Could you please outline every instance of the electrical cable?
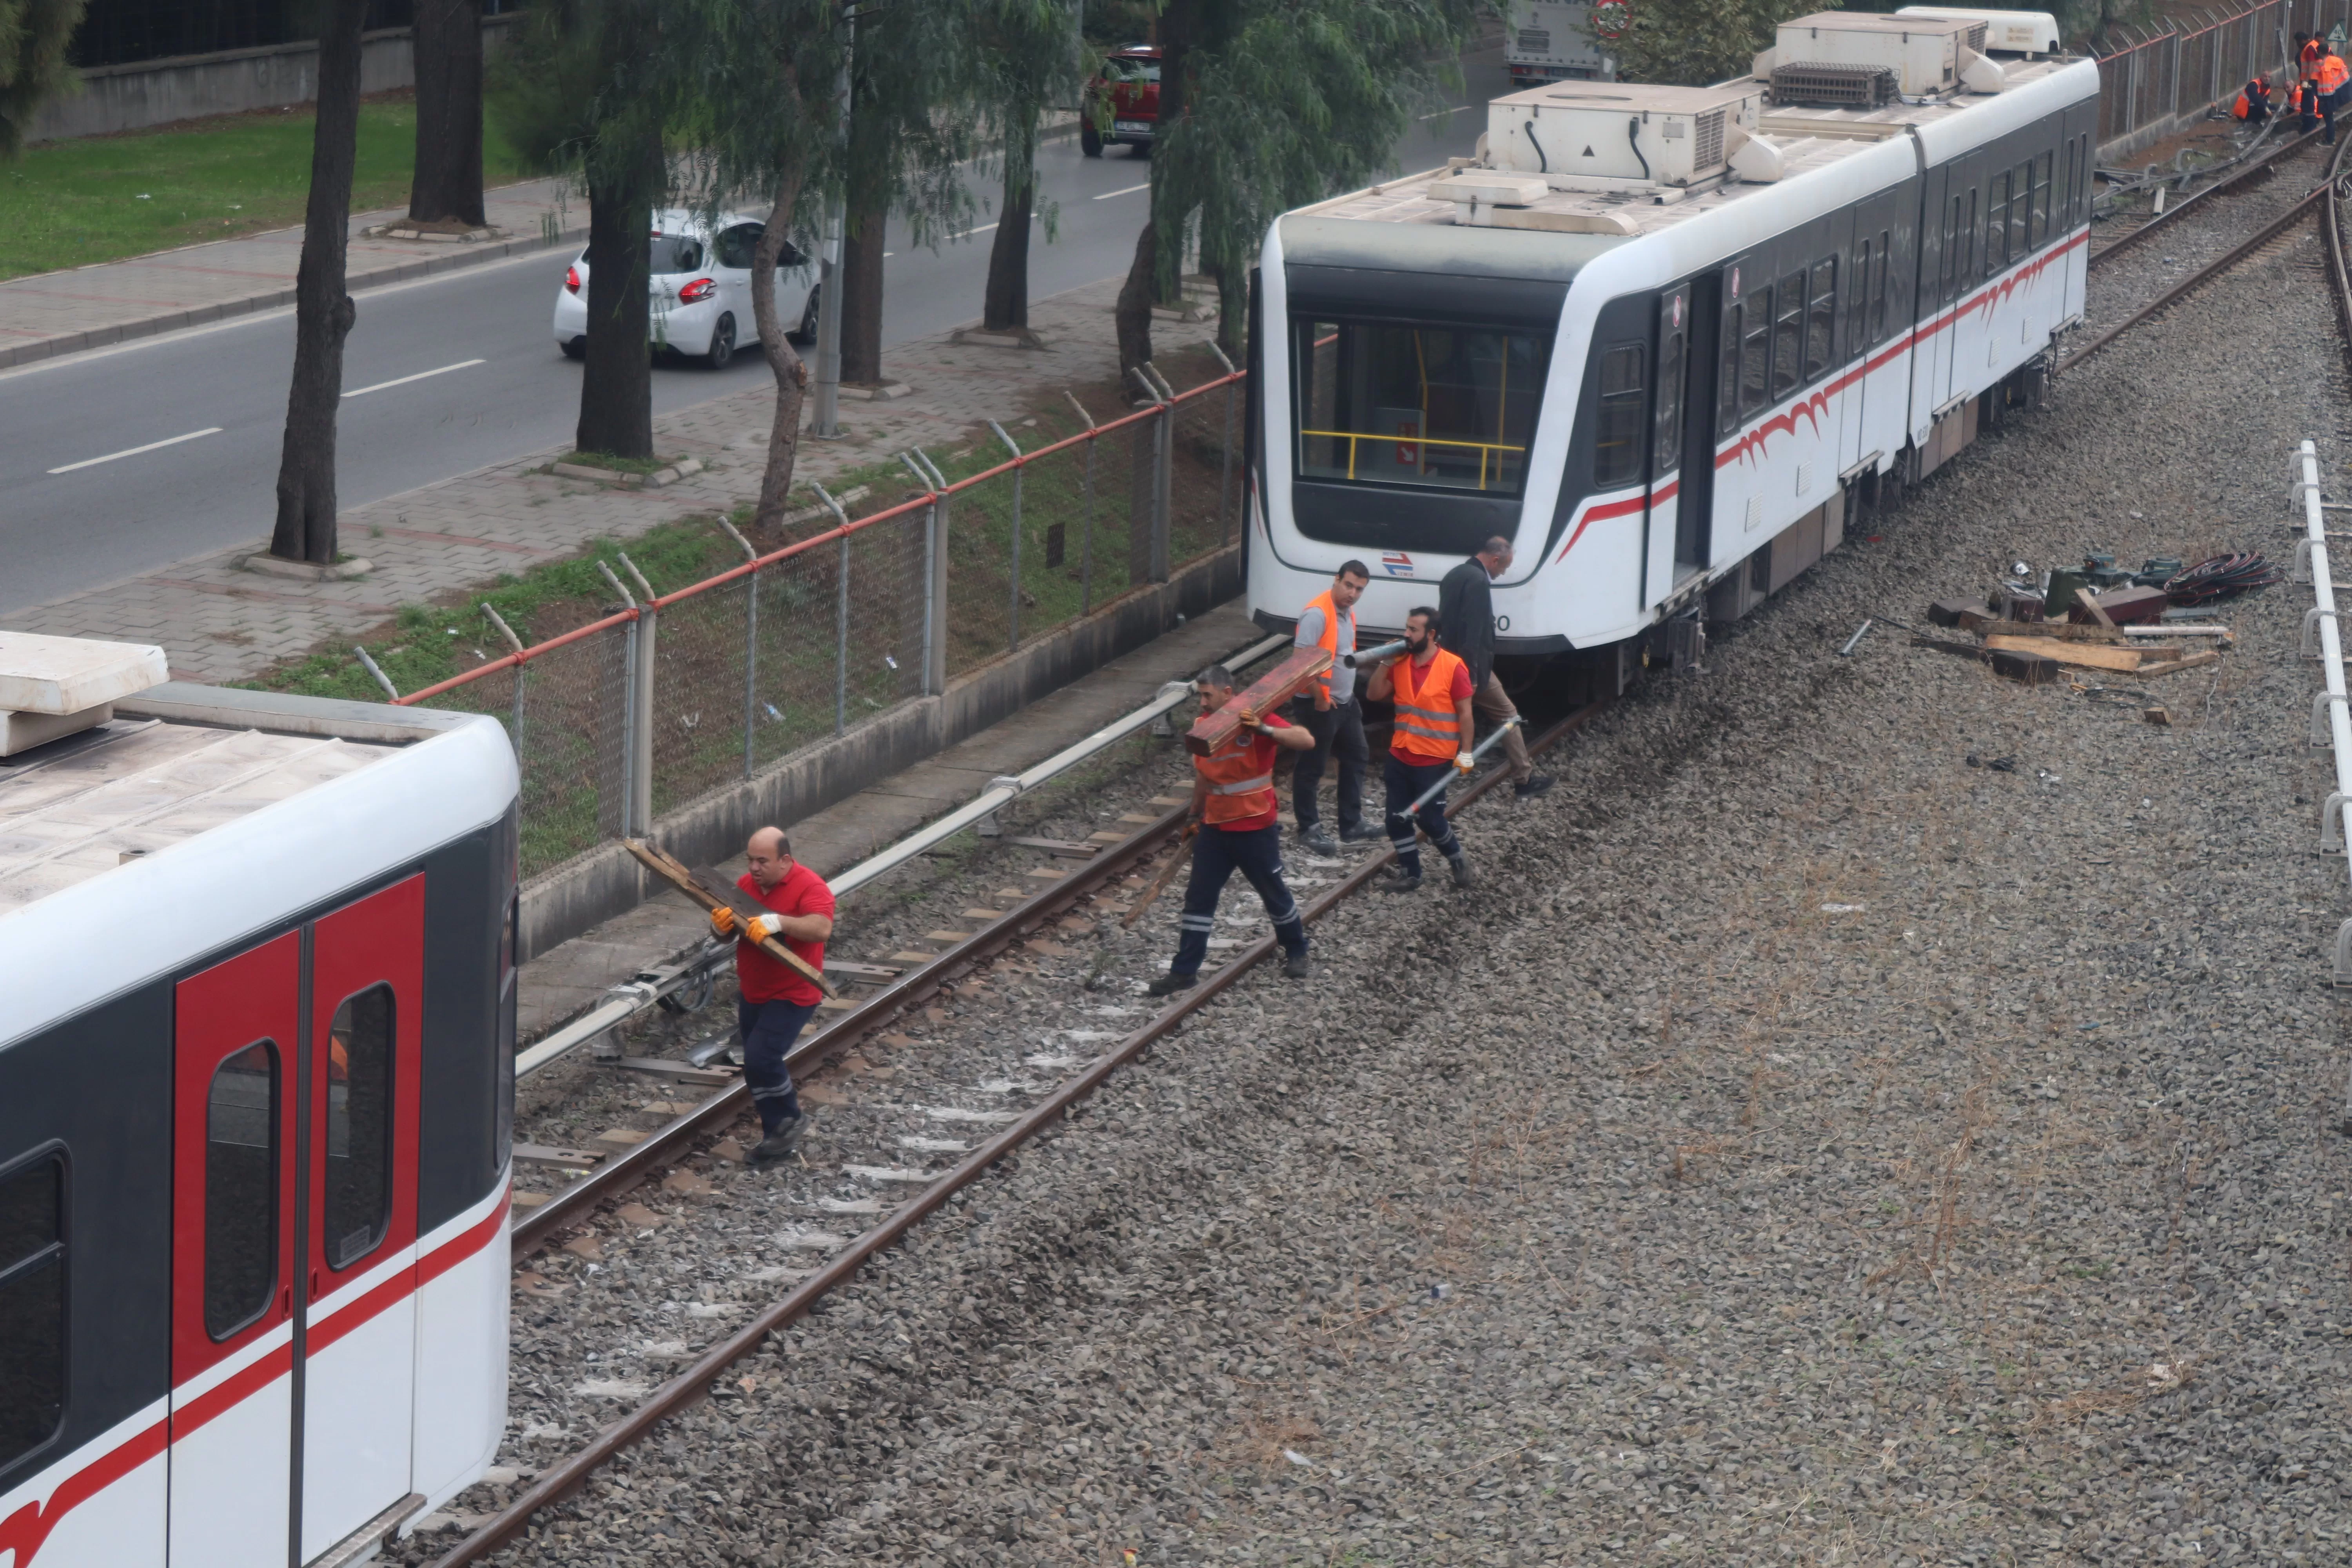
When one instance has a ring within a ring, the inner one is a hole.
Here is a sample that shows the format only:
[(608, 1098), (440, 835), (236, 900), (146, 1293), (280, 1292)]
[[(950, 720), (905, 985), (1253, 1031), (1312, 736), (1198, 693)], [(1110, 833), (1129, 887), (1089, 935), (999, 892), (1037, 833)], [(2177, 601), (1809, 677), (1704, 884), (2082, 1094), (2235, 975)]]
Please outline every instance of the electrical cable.
[(1639, 115), (1629, 119), (1628, 130), (1629, 144), (1642, 168), (1643, 179), (1648, 182), (1654, 178), (1649, 165), (1638, 145), (1638, 130), (1641, 121)]
[(2172, 605), (2187, 606), (2204, 604), (2284, 582), (2284, 574), (2259, 552), (2235, 552), (2209, 558), (2170, 578), (2162, 585)]
[(1533, 121), (1531, 118), (1524, 122), (1524, 131), (1531, 145), (1538, 153), (1539, 163), (1539, 172), (1548, 174), (1548, 158), (1535, 136)]

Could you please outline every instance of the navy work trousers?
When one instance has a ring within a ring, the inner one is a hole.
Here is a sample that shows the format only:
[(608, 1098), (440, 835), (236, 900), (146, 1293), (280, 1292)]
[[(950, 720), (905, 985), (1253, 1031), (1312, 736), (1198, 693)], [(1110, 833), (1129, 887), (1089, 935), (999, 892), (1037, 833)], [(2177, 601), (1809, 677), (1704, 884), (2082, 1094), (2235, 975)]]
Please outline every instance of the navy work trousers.
[[(1421, 857), (1414, 829), (1415, 819), (1404, 816), (1412, 801), (1434, 784), (1450, 780), (1457, 771), (1451, 761), (1423, 765), (1410, 764), (1391, 752), (1386, 760), (1384, 781), (1386, 795), (1386, 827), (1400, 867), (1407, 875), (1421, 875)], [(1443, 791), (1419, 811), (1417, 819), (1441, 854), (1451, 859), (1462, 851), (1444, 812), (1445, 795)]]
[(1210, 825), (1198, 832), (1181, 923), (1180, 943), (1171, 972), (1181, 974), (1197, 973), (1204, 963), (1220, 894), (1234, 870), (1239, 869), (1260, 896), (1282, 948), (1288, 953), (1304, 952), (1308, 947), (1302, 915), (1284, 879), (1280, 856), (1280, 824), (1247, 831), (1228, 831)]
[(1312, 697), (1303, 696), (1293, 700), (1291, 720), (1307, 730), (1316, 743), (1311, 751), (1297, 753), (1293, 778), (1294, 813), (1301, 834), (1320, 823), (1318, 791), (1327, 763), (1336, 755), (1339, 763), (1336, 777), (1339, 825), (1344, 832), (1361, 822), (1363, 774), (1369, 755), (1360, 706), (1353, 698), (1325, 711), (1317, 711)]
[(776, 1000), (761, 1003), (739, 1000), (739, 1027), (742, 1041), (745, 1080), (750, 1089), (765, 1135), (772, 1135), (780, 1124), (801, 1114), (795, 1092), (786, 1064), (787, 1055), (818, 1005)]

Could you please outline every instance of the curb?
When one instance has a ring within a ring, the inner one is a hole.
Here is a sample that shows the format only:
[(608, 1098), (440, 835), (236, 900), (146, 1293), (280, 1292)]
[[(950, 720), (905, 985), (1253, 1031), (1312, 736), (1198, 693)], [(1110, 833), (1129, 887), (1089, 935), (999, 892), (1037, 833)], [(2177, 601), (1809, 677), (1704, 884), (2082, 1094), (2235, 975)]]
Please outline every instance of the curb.
[[(296, 299), (296, 289), (290, 287), (26, 343), (0, 348), (0, 370), (55, 358), (292, 305)], [(558, 231), (551, 239), (539, 235), (490, 244), (456, 247), (449, 253), (347, 275), (345, 287), (348, 293), (418, 279), (584, 240), (589, 231), (584, 224)]]

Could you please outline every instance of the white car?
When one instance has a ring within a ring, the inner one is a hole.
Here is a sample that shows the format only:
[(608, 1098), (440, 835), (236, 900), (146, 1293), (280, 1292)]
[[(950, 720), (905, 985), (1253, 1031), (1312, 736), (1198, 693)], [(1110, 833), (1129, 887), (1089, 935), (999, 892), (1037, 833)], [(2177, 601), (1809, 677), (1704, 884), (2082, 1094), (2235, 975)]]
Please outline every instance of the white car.
[[(697, 358), (717, 370), (730, 363), (738, 345), (757, 342), (751, 295), (751, 263), (764, 225), (758, 219), (726, 214), (714, 228), (695, 214), (675, 209), (655, 213), (650, 254), (650, 341), (655, 348)], [(787, 242), (778, 262), (775, 303), (780, 320), (800, 323), (791, 335), (799, 342), (814, 336), (818, 304), (814, 264)], [(553, 336), (566, 356), (583, 358), (586, 351), (588, 259), (584, 249), (568, 268), (553, 309)]]

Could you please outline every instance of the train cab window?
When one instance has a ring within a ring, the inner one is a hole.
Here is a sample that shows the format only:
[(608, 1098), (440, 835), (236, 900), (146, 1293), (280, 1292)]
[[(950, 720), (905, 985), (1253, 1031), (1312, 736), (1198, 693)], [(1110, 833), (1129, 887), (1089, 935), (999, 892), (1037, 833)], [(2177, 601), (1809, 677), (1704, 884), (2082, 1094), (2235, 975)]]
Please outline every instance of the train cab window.
[(1612, 345), (1601, 356), (1594, 458), (1594, 488), (1604, 489), (1635, 482), (1643, 477), (1643, 429), (1645, 414), (1644, 347), (1637, 343)]
[(1775, 321), (1773, 344), (1771, 395), (1775, 401), (1794, 389), (1801, 380), (1801, 342), (1807, 302), (1806, 274), (1801, 268), (1784, 277), (1777, 286), (1774, 300)]
[(205, 1206), (205, 1319), (206, 1331), (215, 1341), (226, 1339), (262, 1314), (276, 1290), (278, 1253), (280, 1062), (275, 1043), (263, 1039), (226, 1058), (215, 1070), (207, 1094)]
[(379, 984), (346, 999), (338, 1008), (330, 1029), (327, 1094), (325, 1208), (322, 1227), (328, 1265), (341, 1270), (373, 1249), (383, 1237), (390, 1208), (394, 1020), (394, 999), (390, 986)]
[(25, 1164), (0, 1180), (0, 1467), (5, 1467), (47, 1440), (58, 1429), (65, 1396), (66, 1339), (65, 1250), (65, 1172), (62, 1155), (51, 1154)]
[(2054, 153), (2044, 151), (2036, 159), (2032, 215), (2032, 244), (2038, 247), (2047, 243), (2051, 230), (2050, 223)]
[(1769, 357), (1772, 324), (1771, 294), (1769, 289), (1745, 301), (1740, 357), (1740, 411), (1743, 416), (1761, 410), (1769, 402)]
[(1420, 326), (1327, 320), (1301, 320), (1295, 348), (1300, 476), (1307, 479), (1475, 490), (1505, 497), (1519, 495), (1525, 482), (1526, 455), (1540, 403), (1549, 352), (1546, 334), (1489, 327)]
[(1831, 365), (1833, 339), (1833, 326), (1836, 303), (1837, 258), (1830, 258), (1815, 263), (1811, 269), (1811, 301), (1805, 348), (1805, 376), (1808, 382), (1825, 374)]

